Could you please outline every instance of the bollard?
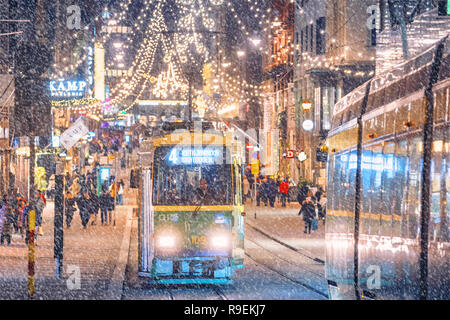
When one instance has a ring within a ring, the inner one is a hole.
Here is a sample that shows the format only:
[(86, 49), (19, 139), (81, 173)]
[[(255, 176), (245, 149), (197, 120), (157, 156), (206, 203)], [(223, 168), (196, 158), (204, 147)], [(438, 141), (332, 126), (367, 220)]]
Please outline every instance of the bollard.
[(28, 224), (28, 299), (33, 301), (35, 292), (35, 245), (34, 241), (35, 231), (35, 210), (33, 209), (29, 211)]

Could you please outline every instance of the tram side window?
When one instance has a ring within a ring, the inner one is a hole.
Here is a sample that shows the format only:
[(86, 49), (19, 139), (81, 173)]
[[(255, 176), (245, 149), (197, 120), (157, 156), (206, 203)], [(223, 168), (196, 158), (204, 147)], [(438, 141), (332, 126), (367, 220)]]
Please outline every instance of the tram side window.
[[(355, 195), (356, 191), (355, 187), (356, 181), (356, 165), (355, 161), (357, 158), (357, 150), (352, 150), (349, 154), (346, 176), (346, 193), (344, 199), (344, 204), (345, 208), (344, 210), (350, 213), (353, 213), (355, 209)], [(350, 231), (354, 228), (352, 223), (347, 226), (351, 229), (346, 231)], [(349, 220), (354, 223), (354, 218)]]
[[(399, 236), (399, 226), (400, 207), (401, 199), (399, 199), (402, 191), (403, 185), (401, 177), (395, 176), (395, 145), (393, 141), (385, 142), (383, 149), (383, 164), (382, 187), (382, 211), (385, 215), (385, 219), (382, 219), (381, 235), (386, 236)], [(386, 215), (390, 215), (390, 220), (386, 219)], [(396, 182), (396, 178), (400, 180)]]
[(429, 234), (431, 241), (438, 241), (449, 242), (449, 233), (450, 233), (448, 221), (449, 221), (450, 204), (449, 183), (450, 183), (449, 164), (450, 159), (447, 152), (449, 144), (448, 143), (450, 136), (450, 129), (437, 129), (434, 134), (432, 161), (431, 169), (432, 187), (432, 201), (430, 213)]
[(395, 154), (393, 164), (393, 177), (391, 185), (391, 189), (388, 192), (392, 194), (392, 198), (393, 228), (392, 236), (401, 236), (401, 216), (402, 206), (406, 190), (406, 175), (407, 159), (406, 154), (404, 149), (400, 147), (397, 142), (395, 145)]
[(362, 155), (361, 168), (362, 186), (361, 209), (361, 234), (369, 234), (369, 222), (367, 214), (371, 212), (371, 188), (372, 182), (371, 167), (367, 166), (368, 161), (372, 159), (372, 150), (363, 150)]
[(403, 208), (402, 217), (402, 221), (408, 238), (415, 239), (419, 236), (420, 218), (421, 204), (420, 200), (421, 196), (421, 174), (423, 165), (422, 148), (423, 148), (422, 133), (417, 134), (417, 135), (407, 138), (406, 144), (406, 148), (409, 160), (409, 162), (406, 170), (407, 174), (407, 187), (406, 196), (404, 199), (405, 204)]

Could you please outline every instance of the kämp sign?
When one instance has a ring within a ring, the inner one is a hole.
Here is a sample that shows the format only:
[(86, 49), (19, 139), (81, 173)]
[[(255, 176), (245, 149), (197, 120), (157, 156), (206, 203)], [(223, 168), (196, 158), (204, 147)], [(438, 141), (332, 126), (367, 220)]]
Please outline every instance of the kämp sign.
[(68, 129), (61, 135), (60, 140), (61, 143), (67, 150), (73, 147), (80, 139), (88, 134), (89, 130), (84, 123), (84, 121), (82, 117), (81, 117)]

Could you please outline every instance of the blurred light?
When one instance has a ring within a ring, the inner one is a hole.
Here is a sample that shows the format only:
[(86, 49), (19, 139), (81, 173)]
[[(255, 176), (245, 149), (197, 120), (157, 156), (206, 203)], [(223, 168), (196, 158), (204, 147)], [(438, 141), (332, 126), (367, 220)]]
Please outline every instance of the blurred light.
[(239, 57), (243, 57), (245, 55), (245, 51), (241, 50), (237, 51), (238, 58)]
[(211, 238), (211, 243), (214, 248), (225, 248), (229, 247), (229, 242), (230, 242), (227, 236), (222, 235), (220, 236), (215, 236)]
[(173, 248), (175, 245), (175, 237), (171, 236), (160, 236), (158, 239), (157, 243), (158, 247), (165, 248)]

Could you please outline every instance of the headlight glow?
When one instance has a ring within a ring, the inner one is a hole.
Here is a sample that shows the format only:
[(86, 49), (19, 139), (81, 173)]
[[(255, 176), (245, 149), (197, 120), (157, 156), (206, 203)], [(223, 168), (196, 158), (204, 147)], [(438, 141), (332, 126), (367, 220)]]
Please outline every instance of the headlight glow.
[(229, 247), (229, 238), (226, 236), (213, 236), (211, 239), (211, 243), (214, 248), (225, 248)]
[(171, 236), (159, 236), (158, 239), (157, 243), (158, 247), (165, 248), (171, 248), (175, 247), (175, 237)]

